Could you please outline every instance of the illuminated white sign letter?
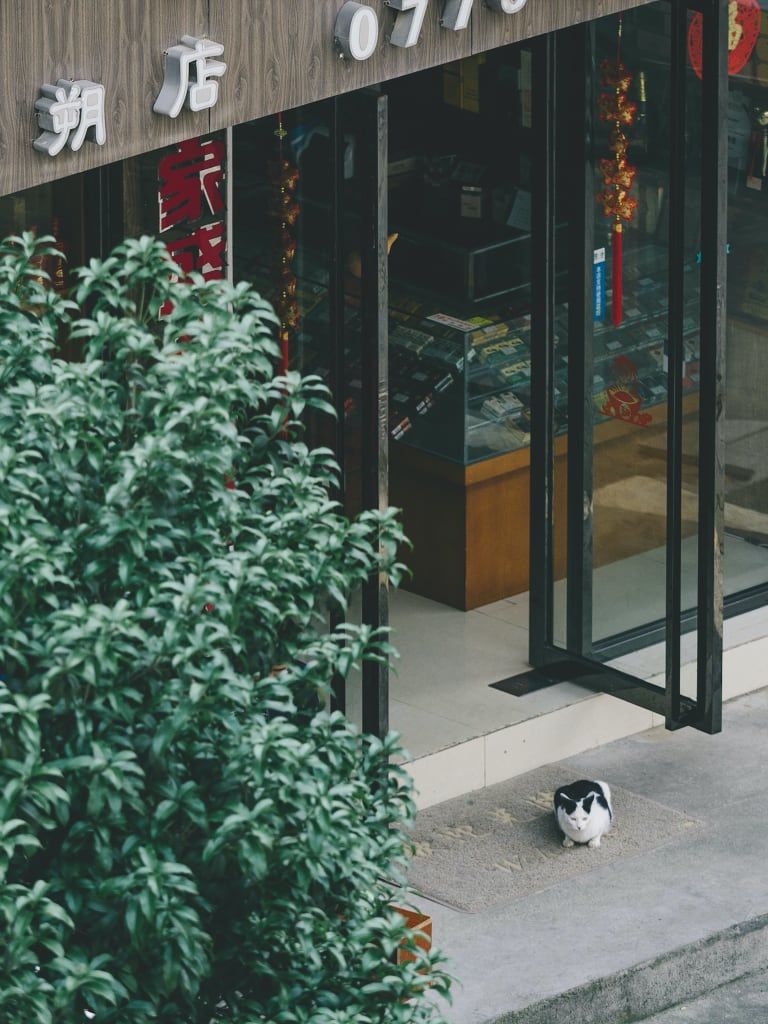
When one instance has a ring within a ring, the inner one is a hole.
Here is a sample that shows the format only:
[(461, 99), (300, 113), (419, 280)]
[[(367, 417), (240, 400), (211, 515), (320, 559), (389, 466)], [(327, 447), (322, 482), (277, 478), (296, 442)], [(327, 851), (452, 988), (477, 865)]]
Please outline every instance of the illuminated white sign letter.
[(347, 0), (337, 15), (334, 32), (334, 40), (342, 55), (358, 61), (368, 60), (375, 52), (378, 40), (379, 26), (377, 15), (373, 9), (353, 0)]
[(163, 87), (153, 107), (154, 112), (173, 118), (177, 117), (185, 102), (193, 112), (214, 107), (218, 98), (219, 84), (215, 79), (223, 75), (227, 67), (226, 63), (211, 58), (220, 56), (224, 50), (223, 45), (204, 38), (183, 36), (180, 44), (169, 48), (165, 54)]
[(473, 6), (474, 0), (445, 0), (441, 20), (442, 27), (456, 31), (461, 31), (468, 27), (469, 21)]
[(387, 5), (398, 11), (390, 40), (391, 44), (398, 47), (410, 48), (418, 43), (429, 0), (386, 0)]
[(514, 14), (519, 12), (526, 6), (527, 0), (486, 0), (487, 5), (491, 8), (506, 14)]
[(43, 133), (32, 143), (35, 149), (50, 156), (57, 156), (68, 143), (70, 150), (76, 151), (80, 149), (88, 133), (92, 129), (92, 140), (99, 145), (104, 145), (106, 137), (104, 85), (86, 80), (72, 81), (60, 78), (55, 86), (48, 84), (41, 87), (41, 96), (35, 103), (38, 123)]

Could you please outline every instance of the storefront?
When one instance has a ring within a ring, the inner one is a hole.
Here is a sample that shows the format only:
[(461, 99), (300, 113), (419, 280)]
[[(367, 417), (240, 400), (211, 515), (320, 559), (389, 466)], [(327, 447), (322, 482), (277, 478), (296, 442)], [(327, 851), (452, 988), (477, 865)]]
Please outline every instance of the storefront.
[[(768, 593), (768, 417), (765, 412), (765, 193), (768, 189), (768, 24), (758, 0), (559, 0), (281, 0), (280, 4), (110, 1), (97, 25), (86, 0), (53, 11), (34, 0), (46, 42), (26, 30), (29, 8), (0, 10), (8, 54), (0, 151), (0, 232), (53, 233), (74, 266), (132, 234), (160, 233), (183, 269), (247, 280), (275, 301), (281, 320), (282, 367), (322, 375), (332, 389), (338, 418), (307, 423), (309, 439), (333, 448), (343, 468), (343, 500), (350, 512), (391, 504), (401, 508), (413, 548), (402, 555), (413, 573), (401, 594), (370, 582), (355, 613), (376, 626), (393, 622), (403, 655), (401, 676), (390, 681), (387, 666), (364, 666), (361, 699), (347, 705), (367, 729), (383, 732), (392, 718), (411, 748), (426, 754), (510, 723), (501, 706), (527, 662), (550, 678), (618, 696), (667, 720), (713, 732), (721, 727), (723, 618), (764, 606)], [(66, 269), (59, 261), (50, 270), (54, 287), (67, 288)]]

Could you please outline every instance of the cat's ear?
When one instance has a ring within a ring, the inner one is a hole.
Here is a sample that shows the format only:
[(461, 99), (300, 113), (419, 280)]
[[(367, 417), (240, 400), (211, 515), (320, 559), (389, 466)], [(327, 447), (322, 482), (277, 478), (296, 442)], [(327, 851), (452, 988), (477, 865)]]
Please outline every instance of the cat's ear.
[(604, 809), (608, 810), (610, 817), (613, 817), (610, 788), (604, 781), (598, 781), (597, 784), (601, 791), (598, 797), (598, 802)]
[(589, 814), (591, 811), (593, 801), (596, 794), (592, 794), (585, 798), (582, 805), (584, 810), (586, 814)]
[(603, 796), (607, 803), (610, 805), (611, 801), (611, 793), (608, 784), (602, 781), (598, 781), (596, 784), (599, 786)]

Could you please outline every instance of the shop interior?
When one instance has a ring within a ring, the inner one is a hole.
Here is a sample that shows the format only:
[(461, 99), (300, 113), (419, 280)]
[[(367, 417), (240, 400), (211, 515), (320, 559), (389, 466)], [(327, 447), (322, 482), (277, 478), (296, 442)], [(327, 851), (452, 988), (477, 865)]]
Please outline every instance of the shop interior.
[[(540, 713), (575, 696), (569, 683), (512, 697), (489, 686), (527, 671), (530, 416), (532, 51), (523, 43), (386, 83), (389, 111), (389, 353), (390, 503), (400, 508), (413, 547), (402, 553), (412, 575), (390, 601), (394, 640), (402, 655), (391, 683), (391, 720), (416, 756)], [(666, 370), (669, 142), (666, 111), (670, 81), (668, 5), (659, 2), (628, 12), (621, 20), (622, 59), (633, 78), (628, 97), (637, 109), (627, 133), (637, 205), (623, 232), (623, 317), (612, 323), (611, 222), (595, 202), (594, 246), (606, 251), (606, 279), (594, 323), (593, 496), (593, 638), (596, 644), (638, 631), (663, 617), (666, 591)], [(768, 35), (764, 33), (742, 71), (731, 78), (731, 117), (737, 128), (729, 150), (732, 270), (728, 315), (726, 586), (729, 595), (758, 589), (768, 583), (768, 422), (760, 390), (768, 313), (761, 300), (766, 258), (759, 241), (765, 220), (767, 130), (759, 123), (768, 85)], [(277, 151), (298, 173), (294, 194), (299, 209), (289, 244), (299, 315), (290, 339), (292, 365), (328, 376), (328, 110), (320, 104), (284, 115), (279, 124), (258, 122), (235, 130), (235, 272), (269, 290), (282, 271), (268, 199), (270, 172), (275, 183), (275, 135), (286, 134)], [(698, 145), (700, 133), (700, 81), (691, 65), (688, 110), (689, 187), (686, 203), (686, 334), (683, 527), (684, 606), (695, 606), (698, 451)], [(568, 382), (567, 250), (567, 165), (557, 182), (564, 215), (558, 219), (555, 520), (556, 634), (565, 632), (565, 527)], [(348, 511), (355, 511), (359, 489), (360, 334), (358, 224), (351, 213), (345, 228), (346, 302), (345, 463)], [(616, 52), (619, 18), (614, 16), (595, 23), (594, 111), (603, 90), (598, 63)], [(348, 209), (355, 210), (356, 139), (345, 139), (344, 186)], [(648, 679), (664, 667), (656, 655), (634, 655), (633, 672)], [(610, 126), (596, 121), (594, 164), (610, 152)], [(263, 179), (240, 173), (262, 162)], [(328, 424), (313, 424), (316, 439), (328, 436)], [(597, 172), (595, 194), (604, 186)]]

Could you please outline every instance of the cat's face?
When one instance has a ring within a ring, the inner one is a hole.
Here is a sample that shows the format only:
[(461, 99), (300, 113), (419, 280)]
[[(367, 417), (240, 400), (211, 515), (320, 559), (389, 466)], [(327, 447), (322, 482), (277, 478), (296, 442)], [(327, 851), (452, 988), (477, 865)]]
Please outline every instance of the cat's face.
[(563, 809), (566, 819), (570, 826), (576, 831), (580, 831), (585, 827), (588, 822), (594, 798), (594, 795), (591, 795), (577, 802), (564, 797), (563, 800)]

